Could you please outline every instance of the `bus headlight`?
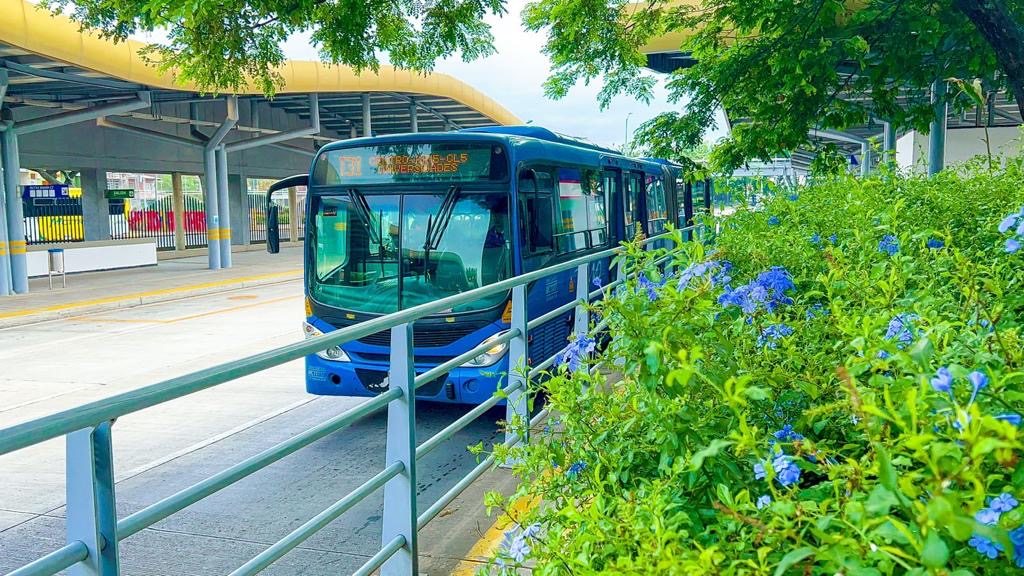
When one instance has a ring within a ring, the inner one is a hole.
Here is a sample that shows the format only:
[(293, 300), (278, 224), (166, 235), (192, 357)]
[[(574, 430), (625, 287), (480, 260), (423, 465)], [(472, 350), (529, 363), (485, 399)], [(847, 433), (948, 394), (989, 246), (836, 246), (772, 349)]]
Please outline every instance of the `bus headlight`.
[[(483, 367), (490, 366), (498, 362), (507, 352), (508, 346), (508, 342), (500, 342), (495, 345), (473, 359), (465, 363), (463, 366), (470, 367)], [(502, 336), (507, 332), (501, 332), (484, 340), (482, 344), (493, 342)]]
[[(320, 351), (316, 353), (317, 356), (328, 361), (345, 362), (350, 362), (351, 360), (347, 353), (338, 346), (334, 346), (325, 350)], [(306, 339), (314, 338), (323, 335), (323, 332), (304, 320), (303, 325), (303, 331)]]

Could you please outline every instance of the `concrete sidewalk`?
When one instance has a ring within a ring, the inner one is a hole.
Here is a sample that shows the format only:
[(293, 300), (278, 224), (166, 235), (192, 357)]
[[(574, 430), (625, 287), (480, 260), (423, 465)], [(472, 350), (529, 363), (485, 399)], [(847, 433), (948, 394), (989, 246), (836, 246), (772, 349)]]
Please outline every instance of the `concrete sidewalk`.
[(67, 288), (60, 288), (60, 280), (55, 278), (54, 290), (48, 290), (48, 280), (44, 277), (30, 280), (30, 294), (0, 297), (0, 328), (29, 324), (87, 313), (134, 306), (250, 287), (258, 285), (298, 280), (302, 278), (302, 247), (283, 248), (279, 254), (271, 254), (261, 251), (238, 252), (233, 255), (233, 268), (209, 271), (206, 255), (170, 260), (161, 260), (157, 266), (120, 270), (75, 274), (67, 276)]

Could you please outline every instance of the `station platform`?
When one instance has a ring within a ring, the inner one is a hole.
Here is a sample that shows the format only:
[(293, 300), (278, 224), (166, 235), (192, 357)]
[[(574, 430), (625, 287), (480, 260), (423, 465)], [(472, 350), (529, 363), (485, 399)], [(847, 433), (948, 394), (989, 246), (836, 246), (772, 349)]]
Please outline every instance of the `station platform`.
[(71, 274), (67, 276), (67, 287), (61, 287), (61, 278), (55, 277), (52, 291), (46, 277), (30, 279), (30, 293), (0, 298), (0, 328), (30, 324), (88, 313), (129, 307), (267, 284), (300, 280), (302, 276), (302, 247), (282, 247), (280, 254), (269, 254), (263, 251), (246, 251), (233, 254), (233, 267), (227, 269), (209, 270), (206, 255), (159, 261), (158, 265), (139, 268)]

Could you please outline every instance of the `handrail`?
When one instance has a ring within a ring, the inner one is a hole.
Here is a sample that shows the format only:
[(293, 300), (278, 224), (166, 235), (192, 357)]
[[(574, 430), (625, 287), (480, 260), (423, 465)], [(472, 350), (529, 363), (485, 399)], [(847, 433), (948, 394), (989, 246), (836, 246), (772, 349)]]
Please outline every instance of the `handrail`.
[[(80, 563), (87, 563), (93, 572), (105, 576), (118, 574), (117, 543), (332, 433), (337, 432), (382, 409), (388, 407), (387, 467), (232, 572), (230, 576), (246, 576), (258, 573), (383, 486), (386, 502), (403, 501), (399, 507), (384, 513), (384, 545), (355, 574), (369, 574), (380, 568), (383, 575), (406, 574), (416, 567), (416, 533), (496, 462), (493, 452), (421, 514), (416, 515), (415, 462), (504, 400), (509, 424), (525, 421), (529, 380), (555, 364), (565, 347), (526, 371), (528, 330), (576, 309), (576, 333), (578, 338), (602, 330), (608, 320), (589, 327), (588, 306), (591, 300), (628, 281), (636, 272), (622, 276), (605, 287), (589, 292), (589, 263), (619, 254), (623, 248), (615, 247), (331, 332), (327, 334), (172, 379), (0, 430), (0, 455), (64, 435), (67, 439), (68, 537), (66, 545), (12, 572), (8, 576), (49, 576)], [(209, 477), (121, 519), (117, 519), (113, 496), (111, 420), (385, 330), (391, 330), (392, 343), (389, 390)], [(415, 390), (501, 344), (508, 344), (508, 385), (417, 447), (414, 416)], [(512, 292), (512, 319), (510, 329), (416, 376), (411, 324), (416, 320), (493, 294)], [(534, 281), (575, 268), (577, 272), (577, 298), (531, 320), (526, 310), (526, 287)], [(503, 446), (510, 447), (529, 439), (508, 430)], [(673, 237), (670, 232), (644, 240), (646, 244)], [(548, 415), (545, 409), (528, 421), (531, 427)], [(672, 256), (665, 256), (656, 262), (659, 266)]]

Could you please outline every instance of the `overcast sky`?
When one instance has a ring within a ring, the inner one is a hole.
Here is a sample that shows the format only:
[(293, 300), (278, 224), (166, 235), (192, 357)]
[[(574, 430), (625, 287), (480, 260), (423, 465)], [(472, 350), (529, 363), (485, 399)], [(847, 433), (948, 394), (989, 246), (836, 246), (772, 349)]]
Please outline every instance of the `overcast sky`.
[[(669, 104), (666, 91), (661, 80), (650, 105), (627, 97), (619, 97), (605, 110), (601, 110), (596, 99), (600, 85), (576, 86), (563, 100), (549, 100), (544, 96), (542, 84), (551, 71), (548, 59), (541, 51), (545, 35), (522, 30), (520, 13), (527, 0), (508, 0), (508, 13), (502, 18), (490, 18), (497, 54), (487, 58), (464, 64), (458, 57), (438, 63), (436, 70), (453, 76), (471, 85), (496, 100), (523, 120), (563, 133), (584, 138), (602, 145), (617, 147), (623, 143), (627, 119), (630, 131), (661, 112), (681, 108), (681, 104)], [(286, 55), (291, 59), (317, 60), (318, 54), (305, 36), (290, 39), (285, 48)], [(656, 75), (663, 81), (664, 75)]]

